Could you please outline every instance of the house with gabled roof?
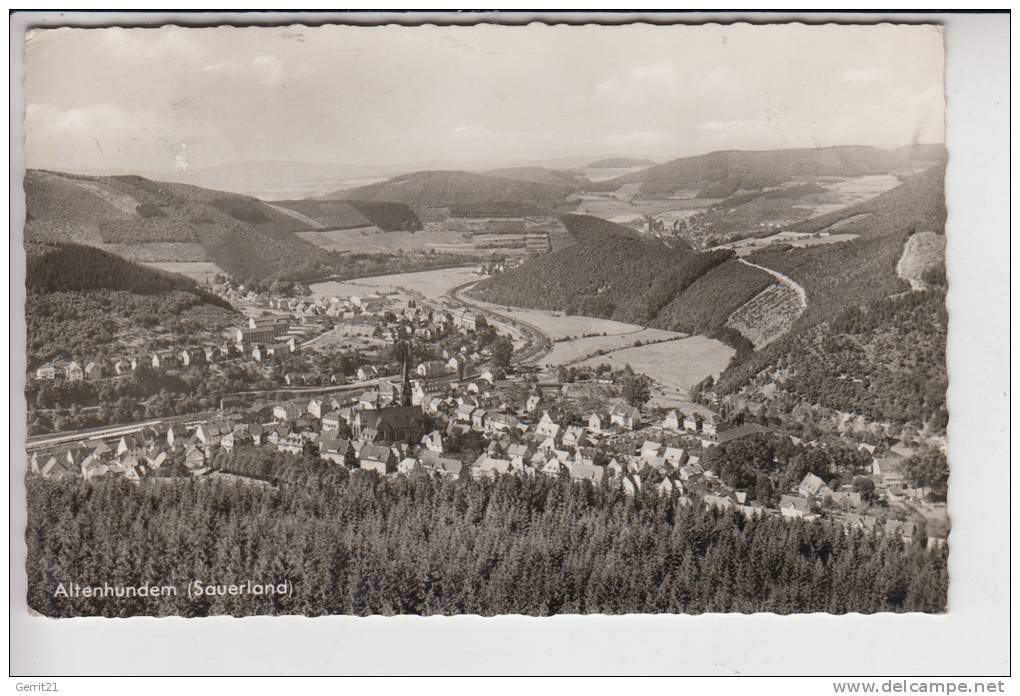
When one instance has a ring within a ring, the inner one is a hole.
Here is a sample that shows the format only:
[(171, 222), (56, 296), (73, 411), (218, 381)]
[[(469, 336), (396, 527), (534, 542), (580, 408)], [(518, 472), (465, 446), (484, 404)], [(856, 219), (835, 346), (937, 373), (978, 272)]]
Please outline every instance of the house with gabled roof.
[(667, 463), (675, 467), (683, 466), (688, 460), (687, 452), (681, 448), (676, 447), (666, 446), (663, 456)]
[(523, 468), (526, 462), (531, 456), (528, 446), (522, 443), (518, 443), (516, 444), (511, 444), (507, 449), (506, 453), (512, 464), (517, 468)]
[(810, 502), (806, 498), (788, 495), (782, 495), (778, 506), (783, 517), (794, 518), (803, 518), (811, 514)]
[(561, 426), (553, 420), (547, 411), (544, 411), (541, 418), (536, 426), (536, 432), (541, 439), (550, 438), (558, 439), (560, 435)]
[(621, 482), (622, 489), (625, 494), (632, 495), (636, 494), (641, 489), (642, 483), (640, 475), (636, 474), (626, 474), (622, 477)]
[(598, 483), (602, 481), (605, 475), (605, 471), (602, 467), (596, 466), (588, 462), (576, 461), (569, 465), (568, 474), (572, 480), (581, 481), (586, 480), (594, 483)]
[(352, 444), (349, 440), (342, 438), (323, 435), (319, 444), (319, 451), (320, 457), (336, 464), (348, 464), (352, 463), (354, 452), (353, 454)]
[(141, 448), (143, 444), (139, 437), (133, 434), (126, 434), (119, 439), (116, 449), (116, 456), (120, 456), (126, 453), (134, 451)]
[(422, 437), (421, 444), (427, 449), (440, 454), (444, 452), (445, 447), (442, 433), (438, 430), (435, 430)]
[(525, 404), (525, 410), (529, 413), (535, 411), (541, 403), (542, 399), (541, 395), (537, 394), (530, 395)]
[(65, 367), (65, 376), (68, 381), (82, 381), (84, 378), (84, 372), (82, 366), (76, 361), (72, 361)]
[(652, 462), (662, 453), (663, 447), (661, 442), (649, 440), (645, 440), (642, 444), (640, 455), (641, 459), (647, 462)]
[(359, 467), (364, 470), (371, 471), (375, 471), (382, 475), (395, 473), (398, 461), (396, 455), (390, 446), (371, 443), (364, 443), (358, 453)]
[(640, 426), (641, 422), (641, 415), (637, 408), (622, 403), (618, 403), (613, 405), (610, 411), (610, 421), (612, 425), (616, 425), (625, 430), (633, 430)]
[(199, 424), (195, 431), (195, 437), (207, 447), (218, 445), (224, 436), (233, 432), (233, 426), (229, 422), (221, 420), (208, 422)]
[(821, 499), (832, 496), (833, 491), (821, 478), (809, 472), (802, 480), (798, 487), (798, 492), (800, 496), (808, 499), (815, 498)]
[(491, 433), (506, 433), (516, 428), (519, 422), (517, 418), (509, 414), (494, 412), (486, 412), (484, 426), (485, 430)]
[(166, 435), (167, 443), (172, 446), (179, 442), (183, 442), (188, 436), (187, 430), (182, 424), (174, 423), (167, 428)]
[(683, 426), (683, 418), (679, 411), (673, 409), (668, 411), (662, 423), (662, 428), (677, 431), (681, 430)]
[(561, 442), (563, 446), (576, 447), (584, 445), (587, 441), (586, 435), (584, 429), (579, 426), (567, 426), (563, 432)]
[(190, 446), (185, 448), (184, 461), (184, 465), (189, 469), (193, 471), (204, 468), (206, 458), (202, 450), (196, 447)]
[(472, 465), (472, 474), (481, 477), (493, 477), (499, 474), (505, 474), (510, 472), (511, 468), (511, 462), (507, 459), (493, 456), (486, 452), (480, 455)]
[(36, 379), (45, 380), (51, 380), (56, 379), (57, 375), (63, 376), (64, 372), (63, 367), (54, 362), (48, 362), (36, 369)]

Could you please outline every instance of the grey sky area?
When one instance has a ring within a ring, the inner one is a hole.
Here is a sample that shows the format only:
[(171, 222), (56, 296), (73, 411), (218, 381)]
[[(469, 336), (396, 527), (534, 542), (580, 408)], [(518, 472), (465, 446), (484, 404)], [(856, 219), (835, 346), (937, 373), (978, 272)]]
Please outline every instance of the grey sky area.
[(259, 161), (330, 163), (374, 167), (431, 163), (497, 165), (605, 155), (647, 156), (662, 160), (722, 149), (764, 149), (852, 144), (890, 146), (943, 141), (943, 35), (937, 27), (881, 26), (752, 26), (480, 27), (399, 27), (83, 29), (42, 30), (29, 37), (26, 53), (28, 166), (73, 171), (169, 171)]

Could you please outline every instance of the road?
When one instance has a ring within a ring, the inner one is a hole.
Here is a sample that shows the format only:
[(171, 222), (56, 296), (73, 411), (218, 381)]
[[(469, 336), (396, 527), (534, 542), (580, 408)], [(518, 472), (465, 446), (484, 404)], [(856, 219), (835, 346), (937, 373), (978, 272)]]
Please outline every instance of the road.
[(522, 351), (515, 352), (512, 362), (516, 365), (524, 365), (535, 361), (550, 350), (553, 342), (549, 336), (533, 325), (507, 316), (493, 310), (488, 306), (477, 301), (464, 297), (463, 292), (473, 286), (480, 281), (472, 281), (447, 290), (446, 297), (451, 301), (479, 312), (487, 317), (491, 317), (498, 323), (510, 325), (529, 335), (531, 340), (527, 348)]
[(746, 265), (761, 270), (773, 276), (783, 284), (789, 287), (796, 292), (802, 310), (807, 308), (807, 296), (804, 288), (787, 276), (770, 268), (753, 263), (741, 258), (737, 260)]
[[(27, 439), (26, 446), (28, 451), (50, 447), (91, 438), (105, 439), (130, 434), (160, 423), (177, 423), (192, 424), (224, 415), (219, 410), (200, 413), (150, 419), (139, 422), (57, 432), (31, 436)], [(494, 323), (507, 324), (530, 336), (529, 344), (524, 350), (516, 352), (513, 358), (514, 365), (523, 365), (536, 360), (551, 349), (552, 341), (548, 336), (532, 325), (508, 317), (461, 296), (461, 292), (474, 285), (477, 280), (451, 289), (445, 295), (451, 302), (470, 308), (494, 319)], [(283, 387), (264, 390), (250, 390), (221, 395), (225, 398), (234, 397), (265, 397), (290, 395), (307, 396), (353, 392), (359, 392), (376, 387), (380, 383), (394, 379), (394, 374), (367, 381), (340, 385), (297, 387)], [(433, 382), (450, 383), (461, 381), (455, 374), (429, 380)], [(465, 374), (463, 382), (477, 377), (478, 373)]]

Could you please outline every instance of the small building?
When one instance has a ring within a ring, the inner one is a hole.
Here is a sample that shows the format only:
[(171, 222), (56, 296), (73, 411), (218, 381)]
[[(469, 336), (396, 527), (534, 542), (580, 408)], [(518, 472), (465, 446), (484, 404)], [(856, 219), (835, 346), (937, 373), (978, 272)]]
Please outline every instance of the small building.
[(626, 404), (615, 404), (610, 411), (610, 421), (612, 425), (616, 425), (625, 430), (635, 430), (641, 423), (641, 416), (639, 410)]
[(320, 457), (336, 464), (350, 464), (354, 455), (351, 442), (347, 439), (335, 437), (324, 436), (320, 439), (319, 448)]
[(346, 419), (342, 418), (340, 411), (334, 410), (323, 414), (321, 418), (321, 427), (323, 431), (339, 431), (341, 422), (346, 423)]
[(809, 472), (800, 483), (798, 487), (798, 492), (800, 496), (808, 499), (814, 498), (823, 499), (827, 497), (831, 497), (833, 492), (829, 486), (819, 477)]
[(803, 518), (807, 516), (811, 513), (810, 503), (806, 498), (788, 495), (782, 495), (778, 506), (783, 517), (792, 518)]
[(379, 445), (372, 443), (367, 443), (363, 445), (358, 453), (359, 468), (370, 471), (375, 471), (380, 474), (384, 475), (396, 472), (397, 462), (396, 456), (392, 449), (386, 445)]
[(42, 380), (52, 380), (56, 378), (59, 372), (63, 377), (63, 370), (55, 363), (49, 362), (36, 369), (36, 378)]
[(683, 419), (679, 412), (675, 409), (669, 411), (666, 415), (661, 426), (665, 429), (677, 431), (681, 430), (683, 426)]
[(82, 381), (84, 378), (84, 371), (81, 365), (77, 361), (72, 361), (65, 367), (65, 376), (68, 381)]

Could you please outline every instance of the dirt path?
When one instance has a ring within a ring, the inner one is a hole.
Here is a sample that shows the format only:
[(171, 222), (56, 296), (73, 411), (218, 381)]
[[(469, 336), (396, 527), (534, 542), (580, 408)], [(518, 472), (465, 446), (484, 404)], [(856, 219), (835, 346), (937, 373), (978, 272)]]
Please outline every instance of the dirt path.
[(807, 308), (807, 299), (806, 292), (803, 287), (785, 275), (767, 267), (752, 263), (740, 257), (739, 261), (746, 265), (763, 271), (773, 276), (783, 284), (787, 286), (796, 292), (802, 310)]
[(311, 218), (297, 211), (284, 207), (265, 202), (264, 204), (280, 213), (288, 216), (304, 224), (308, 225), (313, 230), (324, 230), (325, 226)]

